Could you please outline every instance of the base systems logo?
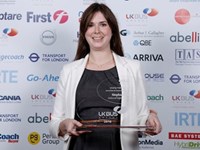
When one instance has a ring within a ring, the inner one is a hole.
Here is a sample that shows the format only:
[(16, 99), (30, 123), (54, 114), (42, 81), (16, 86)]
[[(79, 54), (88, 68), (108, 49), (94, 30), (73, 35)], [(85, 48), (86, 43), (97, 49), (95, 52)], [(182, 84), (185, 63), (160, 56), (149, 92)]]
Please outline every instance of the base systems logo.
[(175, 52), (175, 61), (176, 65), (200, 65), (200, 49), (176, 49)]
[(168, 137), (169, 135), (169, 139), (180, 140), (200, 140), (200, 133), (196, 133), (186, 132), (169, 132)]

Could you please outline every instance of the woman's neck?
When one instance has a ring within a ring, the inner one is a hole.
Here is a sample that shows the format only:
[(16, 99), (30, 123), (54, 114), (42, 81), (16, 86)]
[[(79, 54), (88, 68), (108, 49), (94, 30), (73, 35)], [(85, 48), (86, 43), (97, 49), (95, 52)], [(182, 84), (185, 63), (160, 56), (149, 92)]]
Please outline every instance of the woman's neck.
[(111, 68), (115, 66), (115, 64), (113, 56), (111, 49), (110, 51), (103, 51), (105, 52), (100, 51), (90, 52), (87, 65), (86, 67), (87, 69), (96, 70), (106, 70)]

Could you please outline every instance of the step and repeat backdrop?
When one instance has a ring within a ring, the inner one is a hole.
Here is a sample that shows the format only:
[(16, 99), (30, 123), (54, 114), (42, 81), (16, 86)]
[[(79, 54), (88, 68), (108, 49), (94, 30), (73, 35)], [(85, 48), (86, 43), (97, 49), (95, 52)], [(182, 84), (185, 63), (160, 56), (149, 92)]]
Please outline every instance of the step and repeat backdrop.
[[(74, 60), (79, 34), (79, 22), (83, 12), (95, 0), (26, 0), (22, 1), (14, 0), (0, 0), (0, 144), (1, 150), (13, 150), (17, 149), (38, 150), (61, 150), (63, 145), (62, 141), (52, 138), (48, 131), (48, 123), (51, 118), (52, 108), (55, 100), (57, 83), (59, 79), (59, 74), (63, 65)], [(142, 150), (150, 149), (161, 150), (176, 150), (200, 149), (200, 61), (200, 0), (106, 0), (100, 0), (96, 2), (106, 3), (114, 12), (118, 20), (120, 28), (120, 33), (126, 57), (139, 60), (142, 64), (143, 74), (145, 80), (147, 93), (147, 99), (149, 106), (157, 111), (163, 127), (162, 133), (153, 137), (140, 138), (139, 142)]]

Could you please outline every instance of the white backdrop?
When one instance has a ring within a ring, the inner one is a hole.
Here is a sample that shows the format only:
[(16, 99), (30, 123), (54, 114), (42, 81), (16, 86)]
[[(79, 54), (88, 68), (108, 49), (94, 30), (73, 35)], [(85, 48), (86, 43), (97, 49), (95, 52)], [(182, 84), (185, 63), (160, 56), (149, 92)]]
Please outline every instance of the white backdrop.
[[(34, 150), (58, 150), (62, 149), (62, 141), (52, 138), (48, 132), (48, 121), (50, 117), (55, 96), (57, 83), (60, 71), (63, 65), (72, 61), (75, 55), (79, 33), (79, 20), (84, 9), (95, 0), (28, 0), (24, 1), (10, 0), (0, 0), (0, 110), (0, 150), (7, 150), (23, 149)], [(192, 149), (200, 149), (200, 115), (199, 111), (200, 97), (200, 72), (199, 68), (200, 62), (200, 31), (199, 27), (200, 23), (200, 0), (125, 0), (99, 0), (98, 2), (106, 3), (113, 11), (116, 15), (120, 26), (120, 32), (126, 56), (132, 59), (137, 59), (141, 61), (143, 71), (146, 82), (147, 94), (147, 98), (149, 106), (157, 111), (163, 126), (163, 131), (159, 136), (143, 138), (139, 140), (141, 149), (169, 150)]]

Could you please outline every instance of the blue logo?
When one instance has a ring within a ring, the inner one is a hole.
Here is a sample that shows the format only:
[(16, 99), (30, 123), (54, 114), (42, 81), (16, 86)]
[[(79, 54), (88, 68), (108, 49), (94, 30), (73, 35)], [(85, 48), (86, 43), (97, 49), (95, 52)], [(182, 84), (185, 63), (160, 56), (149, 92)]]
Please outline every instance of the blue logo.
[(174, 84), (178, 84), (181, 80), (180, 76), (176, 74), (174, 74), (170, 77), (170, 81)]

